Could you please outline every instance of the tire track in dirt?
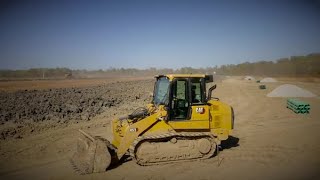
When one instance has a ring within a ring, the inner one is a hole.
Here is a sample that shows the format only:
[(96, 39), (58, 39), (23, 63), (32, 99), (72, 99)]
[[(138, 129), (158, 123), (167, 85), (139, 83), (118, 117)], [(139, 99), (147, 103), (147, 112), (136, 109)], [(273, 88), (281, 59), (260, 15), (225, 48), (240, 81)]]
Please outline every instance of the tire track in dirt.
[(278, 145), (264, 145), (259, 147), (253, 146), (239, 146), (241, 147), (234, 149), (229, 150), (231, 151), (223, 151), (222, 154), (223, 158), (227, 160), (236, 160), (249, 161), (253, 161), (264, 164), (272, 164), (271, 162), (275, 161), (286, 164), (292, 162), (294, 159), (291, 158), (300, 153), (304, 151), (300, 149), (293, 147), (289, 147)]

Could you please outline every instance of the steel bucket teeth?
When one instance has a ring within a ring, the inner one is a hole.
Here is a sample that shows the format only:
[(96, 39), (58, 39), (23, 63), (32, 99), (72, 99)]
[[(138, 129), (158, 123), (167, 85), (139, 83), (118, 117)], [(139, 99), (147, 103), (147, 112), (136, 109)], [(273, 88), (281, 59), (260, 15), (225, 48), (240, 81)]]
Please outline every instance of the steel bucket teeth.
[(71, 158), (69, 161), (72, 167), (75, 172), (81, 175), (82, 175), (86, 174), (80, 171), (72, 160)]

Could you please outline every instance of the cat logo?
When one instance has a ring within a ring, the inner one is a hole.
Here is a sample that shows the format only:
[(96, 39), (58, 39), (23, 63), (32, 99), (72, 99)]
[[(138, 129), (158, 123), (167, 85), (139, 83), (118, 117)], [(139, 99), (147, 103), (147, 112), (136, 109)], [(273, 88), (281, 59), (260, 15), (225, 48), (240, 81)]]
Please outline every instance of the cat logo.
[(197, 107), (196, 110), (197, 113), (202, 114), (203, 114), (205, 110), (204, 109), (203, 107)]

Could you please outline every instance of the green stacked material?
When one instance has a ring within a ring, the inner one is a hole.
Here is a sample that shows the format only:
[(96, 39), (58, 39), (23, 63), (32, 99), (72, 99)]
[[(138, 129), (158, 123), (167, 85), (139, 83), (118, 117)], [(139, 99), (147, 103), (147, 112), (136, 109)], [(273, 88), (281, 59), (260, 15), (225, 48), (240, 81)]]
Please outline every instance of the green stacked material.
[(259, 88), (262, 89), (266, 89), (266, 85), (260, 85)]
[(257, 80), (256, 83), (260, 83), (260, 80)]
[(308, 114), (310, 110), (310, 104), (307, 103), (296, 99), (289, 98), (288, 100), (287, 98), (287, 108), (291, 109), (294, 112), (298, 114), (299, 113), (304, 114)]

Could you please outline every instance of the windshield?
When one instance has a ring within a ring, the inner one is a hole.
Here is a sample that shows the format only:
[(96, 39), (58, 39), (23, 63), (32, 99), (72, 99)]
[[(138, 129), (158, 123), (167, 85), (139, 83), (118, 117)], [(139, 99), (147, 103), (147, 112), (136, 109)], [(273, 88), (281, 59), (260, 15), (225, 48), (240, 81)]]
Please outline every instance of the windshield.
[(155, 85), (154, 94), (154, 96), (153, 101), (155, 105), (168, 105), (169, 95), (169, 84), (170, 84), (169, 80), (165, 77), (162, 77), (158, 79)]

